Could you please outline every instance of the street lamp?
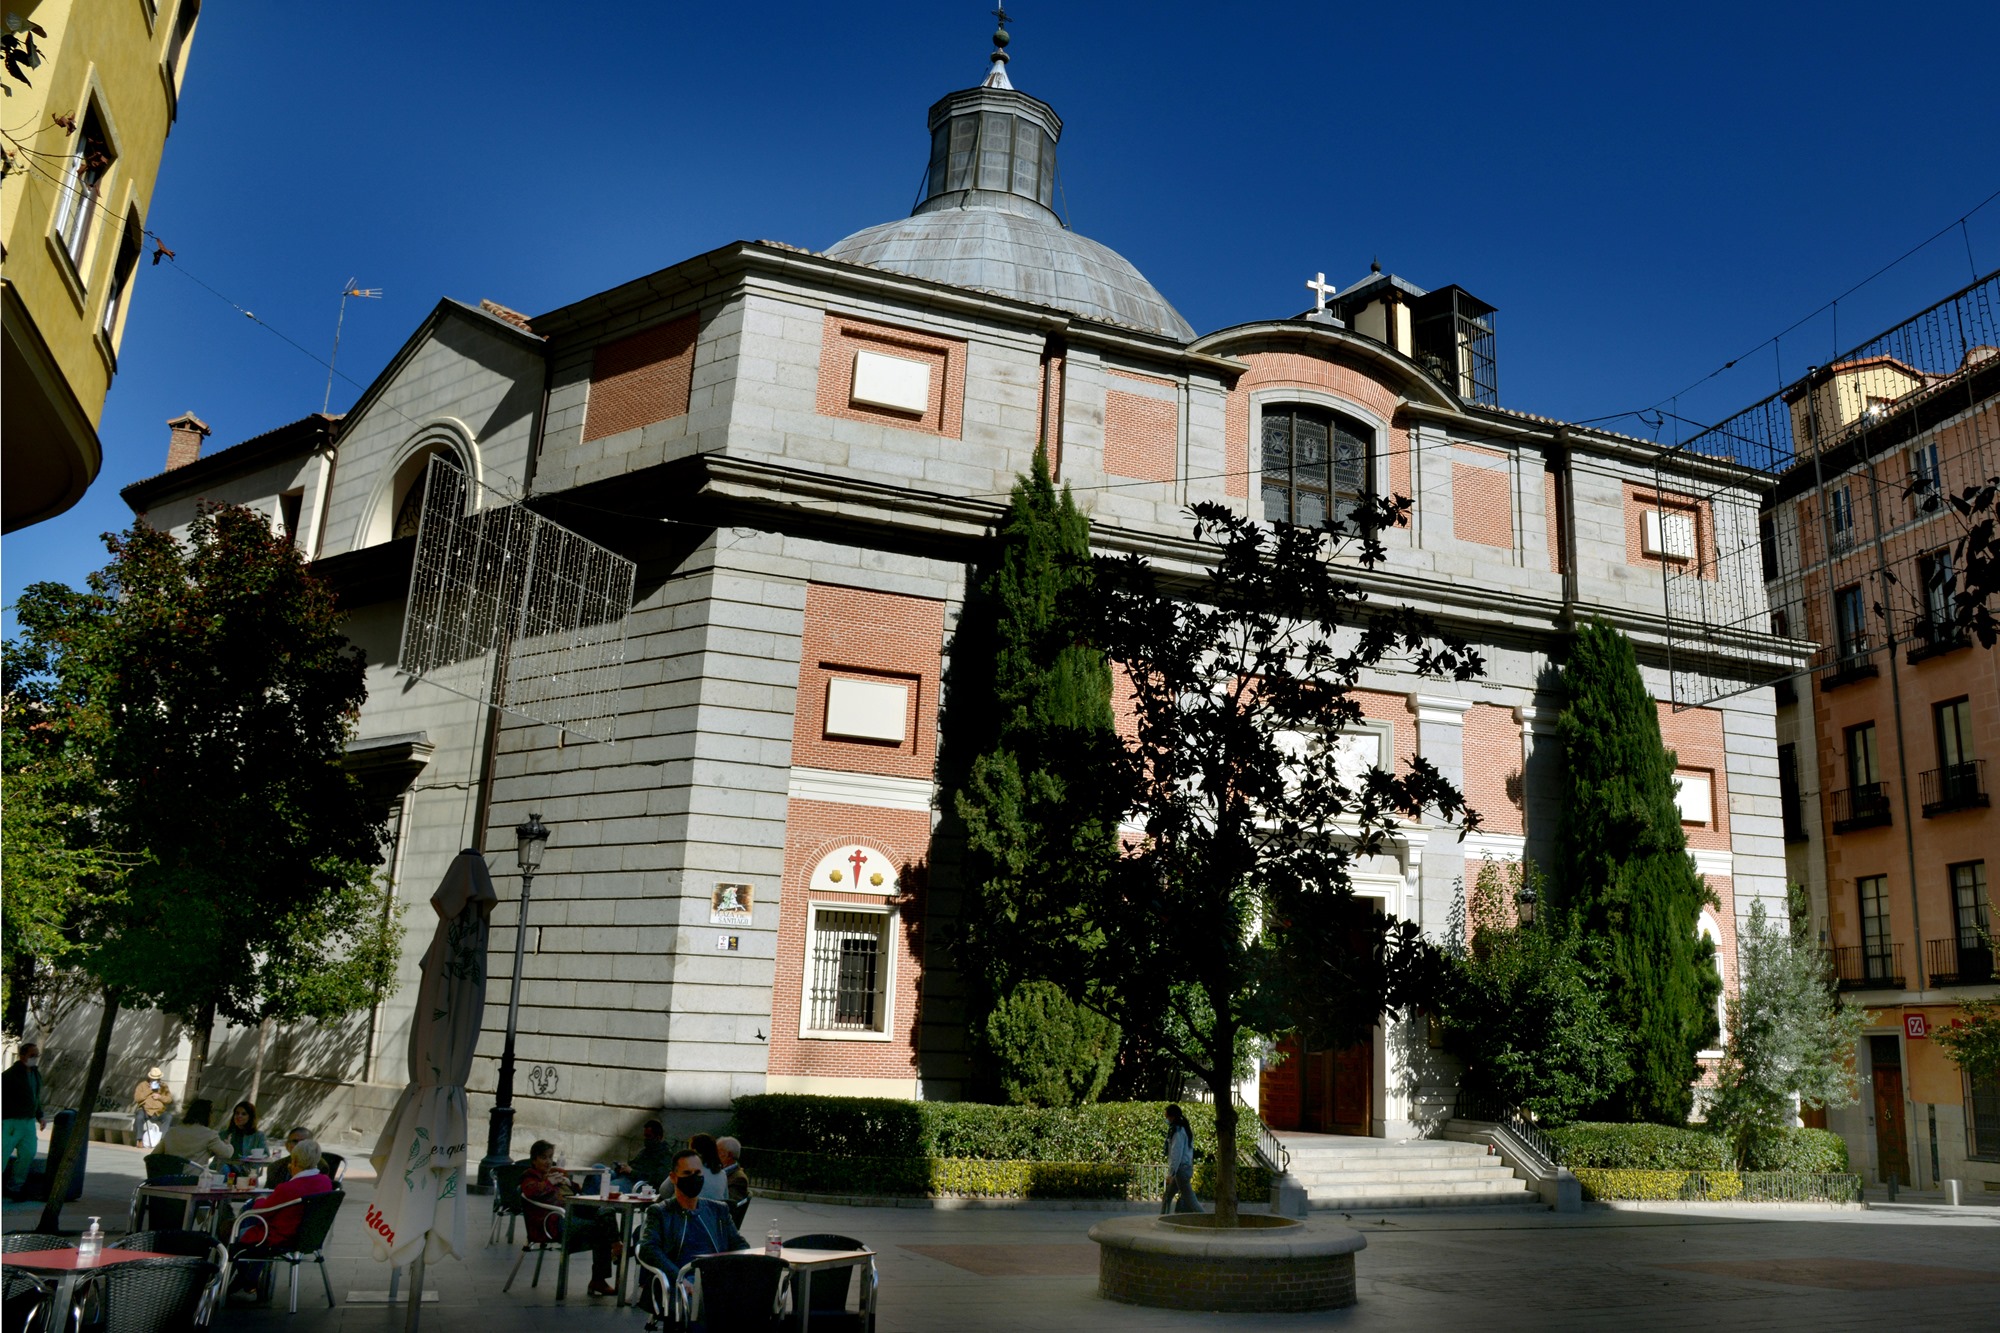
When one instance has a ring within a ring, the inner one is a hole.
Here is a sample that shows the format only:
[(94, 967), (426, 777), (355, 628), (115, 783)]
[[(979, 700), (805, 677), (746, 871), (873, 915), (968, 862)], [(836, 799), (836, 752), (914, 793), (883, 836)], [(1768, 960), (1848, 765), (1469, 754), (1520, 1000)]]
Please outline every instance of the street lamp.
[(530, 813), (526, 822), (516, 826), (517, 862), (522, 876), (507, 1023), (494, 1104), (491, 1111), (487, 1154), (479, 1166), (477, 1183), (481, 1193), (493, 1189), (494, 1171), (511, 1163), (511, 1132), (514, 1112), (513, 1095), (516, 1038), (528, 915), (533, 881), (551, 832), (536, 813)]
[(1516, 894), (1517, 916), (1520, 927), (1530, 927), (1534, 925), (1537, 895), (1532, 885), (1526, 885)]

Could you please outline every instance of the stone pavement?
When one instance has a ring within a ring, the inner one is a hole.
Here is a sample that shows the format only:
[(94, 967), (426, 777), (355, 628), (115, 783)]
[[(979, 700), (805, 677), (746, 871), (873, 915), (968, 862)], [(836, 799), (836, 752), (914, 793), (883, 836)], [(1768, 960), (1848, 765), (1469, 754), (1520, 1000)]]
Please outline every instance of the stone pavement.
[[(1665, 1329), (1739, 1330), (1991, 1327), (2000, 1302), (2000, 1209), (1911, 1203), (1865, 1211), (1699, 1207), (1661, 1211), (1590, 1210), (1581, 1215), (1450, 1213), (1357, 1214), (1352, 1220), (1370, 1242), (1357, 1263), (1360, 1303), (1349, 1310), (1306, 1316), (1231, 1316), (1179, 1313), (1116, 1305), (1095, 1296), (1095, 1249), (1084, 1236), (1102, 1212), (1046, 1209), (950, 1211), (760, 1201), (748, 1219), (753, 1240), (774, 1221), (784, 1232), (829, 1231), (856, 1236), (880, 1252), (882, 1333), (1040, 1329), (1084, 1331), (1304, 1328), (1366, 1331), (1434, 1326), (1508, 1330)], [(435, 1333), (506, 1333), (566, 1326), (638, 1332), (643, 1316), (581, 1295), (588, 1259), (572, 1257), (573, 1295), (565, 1308), (554, 1306), (552, 1268), (538, 1287), (499, 1291), (514, 1251), (487, 1245), (486, 1200), (474, 1199), (473, 1255), (432, 1268), (426, 1283), (440, 1298), (425, 1307), (422, 1327)], [(387, 1289), (386, 1271), (368, 1256), (363, 1221), (369, 1185), (350, 1176), (351, 1192), (328, 1253), (338, 1307), (328, 1310), (314, 1273), (303, 1272), (299, 1316), (275, 1309), (232, 1308), (218, 1329), (386, 1333), (402, 1328), (403, 1310), (351, 1303), (349, 1292)], [(93, 1147), (92, 1209), (118, 1219), (140, 1169), (136, 1151)], [(36, 1209), (16, 1204), (6, 1208), (6, 1229), (32, 1227)], [(79, 1227), (87, 1210), (71, 1204), (64, 1222)]]

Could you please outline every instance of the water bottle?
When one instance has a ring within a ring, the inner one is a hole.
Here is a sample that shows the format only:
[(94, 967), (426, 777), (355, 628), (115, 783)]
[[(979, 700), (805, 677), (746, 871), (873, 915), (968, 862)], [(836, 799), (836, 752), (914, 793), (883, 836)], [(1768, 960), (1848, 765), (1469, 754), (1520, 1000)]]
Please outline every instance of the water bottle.
[(77, 1250), (79, 1263), (90, 1264), (96, 1261), (103, 1247), (104, 1235), (98, 1216), (90, 1216), (87, 1227), (79, 1239)]
[(771, 1256), (780, 1256), (782, 1249), (782, 1235), (777, 1222), (773, 1220), (766, 1238), (766, 1253)]

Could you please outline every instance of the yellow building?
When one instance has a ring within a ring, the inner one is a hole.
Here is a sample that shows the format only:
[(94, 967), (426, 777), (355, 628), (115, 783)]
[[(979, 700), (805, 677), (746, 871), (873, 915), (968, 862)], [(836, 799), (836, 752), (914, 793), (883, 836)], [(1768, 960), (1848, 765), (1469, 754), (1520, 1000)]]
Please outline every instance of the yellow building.
[(0, 246), (4, 246), (4, 383), (0, 383), (1, 494), (6, 532), (52, 517), (75, 505), (99, 471), (102, 456), (96, 429), (111, 381), (143, 249), (143, 233), (165, 142), (173, 122), (201, 0), (5, 0), (0, 15), (23, 52), (31, 39), (39, 63), (21, 61), (27, 84), (0, 70), (6, 174), (0, 180)]

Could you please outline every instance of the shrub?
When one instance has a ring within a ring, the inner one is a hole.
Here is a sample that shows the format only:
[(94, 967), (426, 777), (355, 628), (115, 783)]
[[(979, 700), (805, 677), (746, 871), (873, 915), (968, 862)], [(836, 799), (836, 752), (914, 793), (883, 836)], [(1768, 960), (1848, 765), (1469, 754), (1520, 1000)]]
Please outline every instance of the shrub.
[[(947, 1196), (1058, 1199), (1121, 1199), (1158, 1197), (1163, 1187), (1163, 1170), (1159, 1164), (1003, 1160), (927, 1157), (844, 1157), (744, 1146), (744, 1169), (765, 1188), (841, 1195), (942, 1197)], [(1248, 1199), (1268, 1195), (1272, 1178), (1263, 1167), (1239, 1166), (1239, 1193)], [(1213, 1162), (1198, 1166), (1195, 1185), (1201, 1194), (1212, 1198), (1215, 1174)]]
[(1654, 1125), (1586, 1122), (1546, 1130), (1561, 1156), (1563, 1164), (1580, 1175), (1585, 1168), (1669, 1171), (1718, 1171), (1732, 1165), (1729, 1147), (1719, 1134)]
[(1095, 1102), (1109, 1078), (1119, 1050), (1120, 1030), (1114, 1021), (1071, 1000), (1059, 986), (1045, 980), (1023, 983), (987, 1016), (986, 1041), (998, 1064), (1000, 1083), (1010, 1102), (1017, 1105), (1067, 1107)]
[(1849, 1168), (1847, 1145), (1839, 1135), (1830, 1131), (1810, 1128), (1788, 1127), (1760, 1139), (1757, 1151), (1747, 1166), (1753, 1171), (1824, 1173), (1845, 1173)]
[[(1163, 1162), (1165, 1127), (1162, 1102), (1098, 1103), (1069, 1109), (790, 1094), (758, 1094), (735, 1098), (734, 1134), (746, 1145), (840, 1157), (862, 1157), (1134, 1163)], [(1202, 1102), (1183, 1104), (1192, 1129), (1198, 1159), (1212, 1159), (1215, 1149), (1214, 1108)], [(1238, 1162), (1254, 1158), (1256, 1121), (1244, 1116), (1238, 1126)]]
[(1598, 1200), (1725, 1202), (1785, 1202), (1856, 1203), (1862, 1198), (1860, 1178), (1846, 1173), (1641, 1170), (1582, 1167), (1573, 1171), (1588, 1198)]

